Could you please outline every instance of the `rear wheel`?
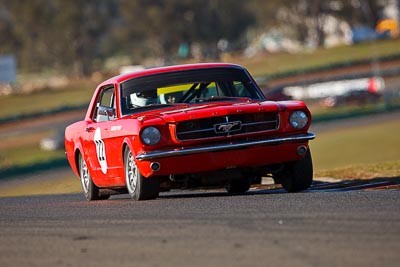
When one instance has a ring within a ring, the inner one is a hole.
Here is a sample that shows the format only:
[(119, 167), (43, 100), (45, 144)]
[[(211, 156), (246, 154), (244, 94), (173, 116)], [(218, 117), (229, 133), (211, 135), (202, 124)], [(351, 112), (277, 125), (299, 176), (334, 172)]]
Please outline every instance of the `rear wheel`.
[(133, 155), (129, 147), (126, 147), (124, 154), (124, 169), (127, 188), (128, 192), (133, 200), (145, 200), (154, 199), (158, 197), (160, 189), (159, 186), (159, 181), (158, 177), (145, 178), (140, 172), (137, 166)]
[(111, 195), (104, 193), (101, 194), (99, 188), (94, 184), (86, 163), (82, 155), (80, 153), (79, 158), (79, 170), (80, 178), (84, 195), (85, 197), (88, 201), (108, 199)]
[(286, 164), (285, 168), (282, 174), (277, 177), (280, 182), (285, 190), (289, 192), (297, 192), (302, 191), (307, 189), (311, 186), (313, 179), (313, 167), (311, 153), (309, 148), (304, 158), (290, 163)]
[(241, 178), (243, 179), (236, 179), (231, 181), (227, 188), (226, 187), (227, 192), (233, 194), (244, 193), (248, 191), (250, 187), (250, 179), (246, 178)]

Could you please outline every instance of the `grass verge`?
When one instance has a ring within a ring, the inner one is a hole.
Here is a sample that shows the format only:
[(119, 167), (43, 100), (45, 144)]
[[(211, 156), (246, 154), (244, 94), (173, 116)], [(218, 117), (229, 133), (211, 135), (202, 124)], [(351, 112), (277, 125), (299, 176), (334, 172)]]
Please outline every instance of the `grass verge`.
[[(64, 159), (65, 157), (64, 151), (60, 150), (50, 151), (44, 151), (39, 147), (39, 143), (40, 139), (34, 139), (29, 140), (29, 143), (23, 143), (20, 145), (5, 147), (0, 151), (0, 169), (14, 168), (20, 166), (27, 166), (37, 164), (51, 160), (60, 159)], [(23, 139), (25, 138), (20, 136), (19, 138)], [(13, 140), (9, 140), (9, 142), (14, 142)]]
[(337, 168), (325, 170), (320, 170), (315, 173), (315, 177), (333, 177), (338, 179), (342, 179), (346, 180), (351, 179), (365, 179), (382, 178), (386, 178), (395, 177), (396, 181), (400, 183), (400, 160), (395, 161), (390, 161), (377, 163), (365, 164), (355, 164)]
[(82, 191), (80, 181), (71, 173), (71, 175), (68, 174), (59, 176), (53, 174), (52, 179), (41, 179), (39, 176), (39, 179), (34, 179), (18, 181), (13, 180), (8, 182), (6, 181), (1, 182), (0, 191), (0, 197), (13, 197), (17, 196), (40, 195), (63, 194), (75, 193), (79, 193)]
[(380, 123), (376, 123), (372, 125), (366, 125), (355, 127), (344, 128), (318, 134), (316, 139), (311, 141), (310, 145), (313, 156), (314, 168), (316, 172), (335, 169), (351, 165), (380, 164), (393, 161), (400, 160), (400, 139), (398, 134), (400, 131), (400, 120), (394, 120)]
[(88, 104), (93, 94), (96, 84), (88, 81), (77, 81), (64, 88), (60, 88), (56, 90), (47, 89), (29, 93), (14, 94), (0, 97), (0, 118), (10, 117), (32, 113), (43, 112), (54, 109), (59, 109), (60, 107), (77, 106), (82, 106)]
[(363, 116), (367, 116), (373, 114), (378, 114), (393, 111), (400, 110), (400, 99), (396, 99), (390, 103), (385, 103), (381, 101), (375, 104), (361, 105), (352, 105), (342, 106), (331, 108), (322, 107), (316, 104), (311, 104), (307, 103), (308, 107), (311, 111), (314, 123), (330, 121), (341, 119), (346, 119)]
[(227, 61), (245, 66), (254, 76), (262, 76), (275, 75), (279, 73), (284, 73), (294, 71), (298, 71), (317, 68), (330, 64), (334, 64), (362, 60), (370, 60), (374, 62), (382, 57), (400, 53), (400, 39), (396, 40), (389, 40), (374, 42), (363, 43), (351, 46), (344, 46), (326, 49), (322, 48), (308, 52), (293, 54), (284, 53), (276, 54), (267, 54), (263, 56), (258, 56), (254, 58), (247, 59), (231, 57), (224, 59)]

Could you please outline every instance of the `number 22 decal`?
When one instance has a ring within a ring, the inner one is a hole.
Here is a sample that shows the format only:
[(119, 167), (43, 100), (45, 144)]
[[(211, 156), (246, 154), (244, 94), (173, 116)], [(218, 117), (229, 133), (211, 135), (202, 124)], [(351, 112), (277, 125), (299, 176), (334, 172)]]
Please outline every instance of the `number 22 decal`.
[(94, 141), (96, 146), (96, 150), (97, 158), (101, 168), (101, 170), (105, 175), (107, 172), (107, 167), (108, 169), (107, 163), (105, 149), (104, 141), (102, 140), (100, 127), (98, 127), (95, 132), (94, 137)]

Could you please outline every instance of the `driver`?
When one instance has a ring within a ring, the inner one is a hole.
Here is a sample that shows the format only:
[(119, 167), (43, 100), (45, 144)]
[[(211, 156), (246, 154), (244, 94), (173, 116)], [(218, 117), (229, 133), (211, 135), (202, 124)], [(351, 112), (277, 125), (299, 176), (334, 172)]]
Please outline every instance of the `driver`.
[(142, 107), (148, 105), (157, 103), (157, 90), (147, 90), (149, 91), (145, 91), (136, 93), (132, 93), (130, 96), (132, 105), (135, 107), (136, 106)]

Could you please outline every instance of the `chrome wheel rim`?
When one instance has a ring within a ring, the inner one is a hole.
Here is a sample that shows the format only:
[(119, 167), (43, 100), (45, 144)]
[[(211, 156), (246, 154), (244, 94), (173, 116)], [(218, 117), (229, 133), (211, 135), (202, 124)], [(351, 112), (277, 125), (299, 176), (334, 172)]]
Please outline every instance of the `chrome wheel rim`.
[(82, 186), (85, 193), (87, 193), (89, 188), (90, 177), (89, 175), (88, 168), (86, 164), (86, 163), (82, 157), (81, 162), (81, 166), (80, 173)]
[(127, 159), (126, 173), (127, 187), (130, 194), (131, 192), (131, 194), (135, 192), (137, 185), (138, 175), (137, 170), (137, 166), (134, 160), (133, 156), (131, 152), (129, 152)]

